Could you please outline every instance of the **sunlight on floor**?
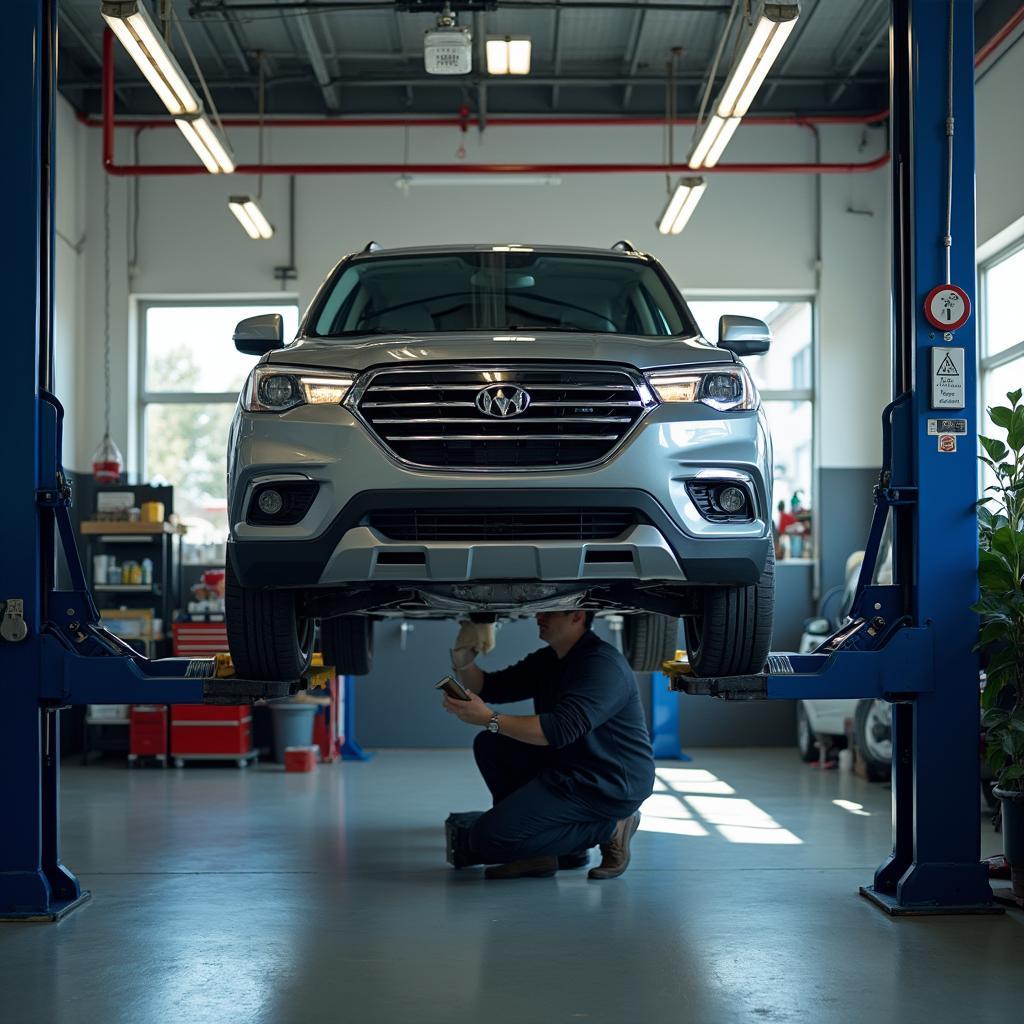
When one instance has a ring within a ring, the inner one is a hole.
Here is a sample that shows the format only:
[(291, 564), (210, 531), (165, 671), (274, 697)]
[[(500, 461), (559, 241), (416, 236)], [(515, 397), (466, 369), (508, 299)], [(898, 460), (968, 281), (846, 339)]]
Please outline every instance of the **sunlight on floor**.
[(836, 799), (831, 802), (836, 806), (853, 814), (859, 816), (871, 816), (871, 812), (866, 811), (861, 804), (846, 800), (840, 799)]
[[(642, 815), (640, 830), (687, 836), (709, 836), (709, 825), (729, 842), (747, 844), (800, 845), (803, 841), (792, 832), (780, 826), (772, 817), (751, 801), (733, 796), (735, 789), (707, 770), (658, 767), (653, 793), (641, 808)], [(833, 801), (853, 813), (867, 814), (860, 806), (844, 801)]]

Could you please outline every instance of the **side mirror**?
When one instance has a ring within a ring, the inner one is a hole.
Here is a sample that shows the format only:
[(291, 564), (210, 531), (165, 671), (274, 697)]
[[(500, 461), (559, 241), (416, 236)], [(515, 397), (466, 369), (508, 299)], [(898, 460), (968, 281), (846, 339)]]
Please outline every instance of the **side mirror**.
[(768, 351), (771, 343), (771, 330), (762, 320), (738, 315), (724, 315), (720, 318), (718, 347), (728, 350), (739, 356), (760, 354)]
[(283, 315), (276, 313), (271, 314), (262, 314), (244, 319), (237, 324), (233, 336), (233, 340), (237, 350), (245, 354), (261, 356), (271, 351), (284, 347), (284, 335)]

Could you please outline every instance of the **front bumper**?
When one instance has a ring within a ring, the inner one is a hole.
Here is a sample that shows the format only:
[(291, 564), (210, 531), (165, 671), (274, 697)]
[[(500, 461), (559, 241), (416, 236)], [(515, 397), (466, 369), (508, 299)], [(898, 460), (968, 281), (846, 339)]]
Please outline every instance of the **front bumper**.
[[(610, 461), (584, 470), (489, 473), (410, 469), (385, 453), (346, 409), (338, 407), (302, 407), (280, 416), (237, 413), (229, 456), (231, 534), (229, 550), (237, 577), (246, 586), (333, 587), (355, 582), (414, 583), (519, 580), (662, 580), (685, 584), (753, 585), (762, 573), (771, 543), (768, 436), (760, 413), (721, 414), (702, 406), (659, 406), (648, 415)], [(471, 508), (558, 507), (628, 508), (640, 512), (640, 522), (615, 540), (479, 541), (392, 541), (365, 524), (368, 512), (381, 509), (453, 507)], [(319, 492), (304, 519), (294, 526), (251, 525), (244, 520), (253, 489), (266, 482), (299, 476), (319, 482)], [(702, 517), (689, 496), (685, 483), (709, 474), (743, 480), (755, 498), (755, 519), (745, 523), (712, 523)]]

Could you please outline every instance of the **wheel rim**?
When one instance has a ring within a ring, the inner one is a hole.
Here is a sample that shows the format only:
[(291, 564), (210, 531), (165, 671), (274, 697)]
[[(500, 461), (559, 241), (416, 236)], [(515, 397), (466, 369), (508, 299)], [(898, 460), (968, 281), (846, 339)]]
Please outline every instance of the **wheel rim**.
[(866, 716), (863, 734), (867, 755), (873, 760), (881, 762), (890, 762), (892, 758), (892, 742), (891, 707), (887, 703), (874, 700)]

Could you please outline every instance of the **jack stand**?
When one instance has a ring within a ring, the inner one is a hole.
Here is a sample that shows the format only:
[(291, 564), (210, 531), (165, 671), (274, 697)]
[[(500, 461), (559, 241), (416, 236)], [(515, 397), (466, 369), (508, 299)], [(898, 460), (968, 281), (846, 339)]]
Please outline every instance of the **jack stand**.
[(669, 677), (662, 673), (650, 673), (651, 733), (654, 758), (687, 762), (693, 759), (682, 751), (679, 734), (680, 722), (680, 700), (672, 691)]
[(343, 739), (340, 751), (342, 761), (358, 761), (365, 762), (371, 760), (375, 755), (362, 749), (355, 738), (355, 677), (346, 675), (343, 679), (342, 693), (343, 707)]

